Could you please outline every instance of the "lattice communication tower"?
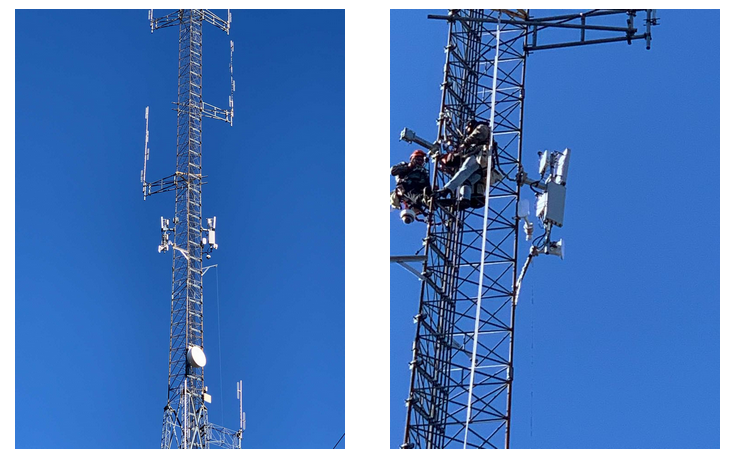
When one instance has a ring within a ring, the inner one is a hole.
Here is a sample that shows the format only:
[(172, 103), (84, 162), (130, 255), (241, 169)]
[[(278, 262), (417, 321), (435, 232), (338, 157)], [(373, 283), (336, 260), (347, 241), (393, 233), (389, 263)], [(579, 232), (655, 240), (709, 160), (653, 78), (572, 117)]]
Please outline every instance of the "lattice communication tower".
[[(430, 201), (423, 255), (390, 258), (413, 271), (421, 281), (419, 313), (413, 318), (417, 325), (410, 365), (411, 374), (403, 448), (509, 448), (513, 374), (513, 345), (516, 304), (521, 282), (531, 258), (539, 254), (563, 255), (563, 243), (551, 241), (552, 225), (563, 225), (563, 205), (569, 150), (541, 155), (541, 180), (530, 180), (523, 170), (522, 153), (526, 60), (530, 51), (603, 43), (644, 39), (650, 49), (651, 26), (657, 24), (654, 10), (597, 10), (534, 19), (527, 10), (476, 10), (449, 10), (448, 16), (428, 16), (449, 22), (438, 132), (434, 143), (425, 140), (406, 128), (400, 138), (424, 146), (436, 160), (460, 144), (467, 120), (474, 119), (490, 124), (492, 134), (487, 153), (496, 142), (498, 177), (488, 162), (485, 186), (474, 208), (460, 209), (458, 204), (442, 205), (438, 199)], [(543, 223), (544, 233), (534, 239), (526, 262), (519, 266), (519, 222), (530, 224), (521, 209), (521, 187), (526, 184), (537, 190), (538, 202), (536, 213)], [(575, 30), (578, 40), (540, 43), (549, 30)], [(433, 161), (432, 187), (444, 185), (450, 177)], [(614, 16), (625, 17), (625, 27), (599, 24), (599, 20)], [(634, 21), (638, 14), (645, 13), (645, 32), (639, 34)], [(407, 263), (422, 262), (422, 271), (413, 270)], [(560, 218), (553, 218), (555, 201), (560, 208)], [(552, 173), (544, 180), (545, 171)]]
[[(202, 100), (202, 78), (203, 24), (208, 23), (229, 34), (231, 23), (231, 14), (224, 20), (207, 9), (176, 10), (160, 18), (154, 18), (152, 9), (149, 14), (151, 32), (166, 27), (178, 27), (178, 92), (175, 107), (177, 114), (177, 136), (176, 169), (174, 174), (150, 183), (146, 181), (146, 166), (149, 156), (148, 106), (146, 110), (146, 138), (143, 169), (141, 175), (144, 197), (170, 191), (175, 192), (175, 212), (172, 220), (161, 217), (162, 238), (158, 252), (173, 250), (169, 370), (167, 402), (164, 408), (161, 448), (240, 448), (245, 423), (243, 412), (239, 409), (240, 429), (235, 431), (209, 423), (206, 403), (212, 402), (204, 382), (204, 369), (206, 358), (204, 353), (203, 292), (203, 275), (211, 266), (203, 267), (203, 255), (209, 260), (211, 252), (218, 247), (215, 241), (216, 218), (207, 218), (207, 228), (202, 225), (202, 118), (207, 117), (233, 124), (233, 93), (235, 89), (232, 61), (233, 45), (231, 40), (231, 93), (229, 99), (229, 109), (221, 109)], [(237, 398), (242, 399), (242, 382), (237, 387)]]

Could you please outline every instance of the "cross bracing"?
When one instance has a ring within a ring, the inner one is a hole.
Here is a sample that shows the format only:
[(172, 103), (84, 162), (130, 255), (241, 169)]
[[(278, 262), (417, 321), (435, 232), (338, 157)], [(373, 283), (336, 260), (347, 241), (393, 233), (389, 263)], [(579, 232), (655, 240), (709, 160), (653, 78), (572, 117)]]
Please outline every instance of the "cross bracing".
[(204, 255), (203, 231), (214, 230), (214, 224), (205, 229), (202, 221), (202, 120), (203, 116), (231, 122), (233, 116), (232, 97), (229, 110), (220, 109), (202, 101), (202, 81), (203, 23), (209, 23), (228, 33), (230, 26), (230, 12), (227, 20), (223, 20), (208, 10), (178, 10), (160, 18), (150, 17), (152, 31), (166, 27), (178, 26), (178, 82), (175, 108), (177, 115), (176, 174), (152, 183), (144, 183), (144, 196), (173, 190), (175, 197), (175, 210), (172, 228), (162, 225), (162, 233), (174, 232), (173, 243), (165, 239), (160, 251), (172, 245), (173, 249), (168, 391), (163, 420), (161, 448), (209, 448), (213, 446), (240, 449), (242, 430), (234, 431), (209, 423), (206, 404), (207, 389), (204, 383), (204, 367), (191, 364), (186, 354), (193, 348), (204, 349), (203, 276), (207, 268), (203, 268), (202, 260)]
[[(483, 209), (461, 211), (455, 206), (436, 206), (431, 215), (425, 244), (426, 260), (411, 368), (411, 383), (404, 448), (447, 448), (463, 446), (485, 448), (504, 447), (507, 421), (507, 398), (510, 390), (512, 323), (512, 286), (516, 271), (518, 186), (514, 180), (520, 155), (525, 54), (523, 50), (525, 29), (511, 25), (503, 26), (498, 33), (495, 23), (450, 21), (437, 144), (444, 147), (458, 145), (466, 122), (473, 118), (489, 123), (494, 109), (493, 138), (498, 143), (499, 169), (506, 177), (490, 190), (486, 225)], [(481, 18), (497, 16), (497, 12), (478, 10), (454, 10), (457, 18)], [(444, 184), (450, 177), (434, 167), (434, 185)], [(475, 374), (471, 399), (471, 411), (468, 415), (472, 366)], [(485, 266), (480, 296), (480, 266)], [(476, 320), (479, 300), (481, 305), (478, 327)], [(477, 337), (475, 355), (472, 345)]]
[[(497, 181), (492, 180), (488, 169), (483, 203), (475, 209), (460, 209), (458, 204), (444, 205), (431, 201), (422, 261), (421, 292), (415, 337), (410, 365), (411, 374), (403, 448), (509, 448), (512, 397), (514, 328), (518, 286), (530, 259), (530, 255), (518, 280), (518, 205), (521, 185), (523, 112), (526, 60), (530, 52), (556, 48), (644, 39), (650, 48), (651, 26), (658, 24), (653, 10), (594, 10), (535, 19), (525, 10), (450, 10), (447, 16), (429, 16), (448, 21), (449, 26), (438, 132), (433, 148), (439, 158), (460, 144), (465, 123), (473, 118), (491, 125), (492, 137), (488, 152), (496, 152)], [(550, 29), (578, 32), (578, 40), (542, 43), (541, 36), (551, 35)], [(447, 183), (450, 176), (434, 160), (432, 183), (434, 188)], [(645, 11), (645, 31), (639, 34), (635, 24), (635, 16)], [(624, 25), (602, 24), (600, 20), (619, 17), (626, 20)]]

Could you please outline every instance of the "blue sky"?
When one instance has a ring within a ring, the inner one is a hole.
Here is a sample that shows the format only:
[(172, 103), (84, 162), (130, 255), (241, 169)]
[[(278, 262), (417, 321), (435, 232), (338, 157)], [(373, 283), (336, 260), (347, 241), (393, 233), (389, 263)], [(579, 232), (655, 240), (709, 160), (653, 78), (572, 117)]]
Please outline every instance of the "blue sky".
[[(524, 281), (517, 313), (511, 447), (516, 448), (718, 448), (720, 444), (720, 147), (719, 12), (658, 10), (661, 24), (653, 30), (652, 50), (646, 51), (644, 41), (534, 52), (528, 60), (523, 150), (525, 169), (535, 170), (537, 150), (572, 148), (564, 228), (554, 232), (566, 241), (566, 259), (537, 257)], [(411, 127), (420, 135), (434, 140), (448, 24), (425, 19), (430, 11), (395, 10), (391, 11), (391, 104), (387, 166), (405, 160), (414, 148), (397, 140), (403, 127)], [(414, 326), (411, 319), (418, 309), (419, 282), (400, 266), (390, 267), (390, 412), (389, 447), (397, 448), (402, 442)], [(405, 226), (394, 211), (389, 217), (391, 255), (411, 254), (420, 248), (424, 225)], [(520, 251), (523, 258), (529, 247), (524, 243)], [(535, 17), (549, 12), (532, 10)], [(395, 183), (390, 176), (388, 192)]]
[[(147, 176), (151, 181), (174, 173), (176, 120), (171, 103), (176, 98), (177, 28), (149, 32), (147, 11), (20, 11), (15, 12), (15, 440), (16, 448), (159, 448), (166, 391), (172, 254), (158, 255), (159, 216), (173, 216), (173, 194), (158, 195), (143, 201), (139, 176), (143, 161), (145, 106), (150, 106), (150, 159)], [(205, 275), (205, 320), (206, 382), (214, 399), (209, 408), (210, 421), (237, 429), (236, 381), (243, 379), (247, 426), (243, 448), (332, 448), (344, 431), (344, 222), (338, 210), (344, 209), (344, 196), (328, 186), (344, 173), (344, 11), (234, 11), (230, 37), (211, 26), (204, 27), (204, 101), (227, 108), (229, 39), (234, 41), (235, 117), (233, 126), (209, 119), (204, 120), (203, 163), (208, 183), (203, 190), (203, 217), (217, 216), (219, 248), (208, 263), (219, 265)], [(154, 10), (157, 17), (170, 10)]]

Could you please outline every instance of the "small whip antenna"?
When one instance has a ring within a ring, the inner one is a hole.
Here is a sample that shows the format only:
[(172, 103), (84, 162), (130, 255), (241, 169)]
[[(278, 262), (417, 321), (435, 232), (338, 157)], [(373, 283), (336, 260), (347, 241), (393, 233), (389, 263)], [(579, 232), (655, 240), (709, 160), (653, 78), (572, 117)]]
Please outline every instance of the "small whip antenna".
[[(233, 98), (235, 90), (235, 81), (233, 77), (233, 61), (234, 43), (231, 39), (230, 44), (230, 62), (229, 66), (230, 70), (231, 90), (229, 98), (229, 106), (231, 114), (230, 121), (232, 127), (234, 112), (234, 98)], [(230, 11), (229, 13), (229, 19), (230, 17)]]
[(149, 150), (148, 146), (149, 140), (149, 131), (148, 127), (149, 121), (149, 106), (147, 106), (145, 110), (145, 121), (146, 119), (145, 127), (145, 138), (144, 161), (144, 166), (141, 172), (141, 181), (143, 185), (144, 201), (146, 197), (146, 168), (147, 162), (149, 158)]
[(245, 430), (245, 414), (242, 409), (243, 396), (242, 391), (242, 379), (237, 384), (237, 397), (239, 400), (240, 407), (239, 412), (239, 422), (240, 420), (239, 426), (242, 431)]

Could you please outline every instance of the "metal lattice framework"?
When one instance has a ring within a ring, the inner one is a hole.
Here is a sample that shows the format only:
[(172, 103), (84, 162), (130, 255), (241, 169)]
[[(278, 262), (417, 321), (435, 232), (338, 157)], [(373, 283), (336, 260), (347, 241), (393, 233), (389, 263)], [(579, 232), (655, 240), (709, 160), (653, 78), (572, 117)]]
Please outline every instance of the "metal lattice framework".
[[(443, 206), (431, 202), (424, 252), (419, 312), (414, 319), (417, 325), (410, 368), (411, 374), (403, 448), (509, 448), (513, 373), (513, 348), (518, 266), (518, 203), (520, 199), (519, 174), (522, 170), (523, 104), (527, 55), (529, 51), (645, 38), (650, 47), (650, 26), (657, 23), (647, 9), (646, 33), (637, 36), (633, 21), (637, 10), (594, 10), (583, 13), (532, 20), (527, 10), (449, 10), (449, 16), (430, 16), (449, 21), (449, 28), (438, 135), (433, 149), (443, 155), (460, 143), (465, 123), (472, 118), (490, 123), (493, 142), (497, 143), (499, 182), (492, 182), (489, 168), (482, 207), (461, 211), (457, 205)], [(556, 28), (581, 31), (578, 41), (538, 44), (540, 31)], [(624, 13), (628, 16), (627, 27), (592, 25), (591, 18)], [(434, 162), (433, 187), (446, 183), (449, 178)], [(586, 39), (585, 32), (614, 35)]]
[[(207, 268), (203, 268), (202, 260), (205, 249), (201, 238), (204, 230), (202, 223), (202, 116), (232, 122), (233, 111), (231, 97), (230, 110), (223, 110), (202, 102), (202, 34), (203, 22), (208, 22), (228, 33), (230, 26), (230, 13), (226, 22), (207, 10), (179, 10), (154, 20), (150, 14), (151, 30), (173, 26), (179, 26), (177, 120), (177, 149), (175, 174), (151, 184), (144, 182), (144, 196), (171, 190), (175, 192), (175, 211), (172, 229), (163, 224), (162, 233), (173, 231), (173, 257), (168, 391), (163, 421), (161, 448), (208, 448), (212, 445), (230, 448), (240, 448), (242, 431), (233, 431), (209, 423), (205, 402), (207, 389), (204, 383), (204, 368), (190, 365), (187, 358), (188, 350), (194, 346), (204, 350), (203, 325), (203, 275)], [(167, 237), (164, 241), (163, 250), (170, 244)]]
[[(517, 263), (516, 259), (518, 240), (516, 211), (519, 189), (514, 179), (520, 161), (525, 63), (524, 45), (527, 29), (514, 25), (503, 25), (498, 32), (496, 23), (451, 20), (449, 32), (437, 144), (441, 146), (458, 145), (464, 125), (471, 117), (488, 122), (494, 110), (493, 139), (498, 143), (499, 169), (508, 177), (491, 188), (487, 207), (462, 212), (455, 207), (436, 206), (430, 218), (425, 246), (426, 258), (421, 289), (420, 313), (416, 316), (417, 330), (411, 365), (411, 385), (404, 448), (448, 448), (456, 446), (491, 448), (504, 446), (508, 422), (506, 409), (510, 392), (512, 329), (514, 310), (512, 295)], [(486, 18), (499, 13), (480, 10), (455, 10), (455, 18)], [(449, 179), (435, 167), (434, 186)], [(471, 388), (471, 414), (467, 413)], [(484, 261), (479, 260), (484, 246)], [(487, 208), (487, 226), (483, 225)]]

